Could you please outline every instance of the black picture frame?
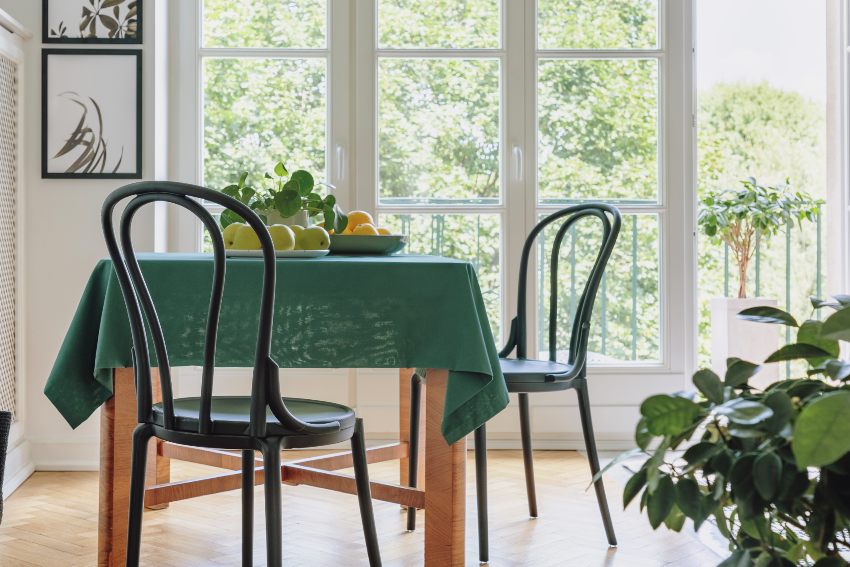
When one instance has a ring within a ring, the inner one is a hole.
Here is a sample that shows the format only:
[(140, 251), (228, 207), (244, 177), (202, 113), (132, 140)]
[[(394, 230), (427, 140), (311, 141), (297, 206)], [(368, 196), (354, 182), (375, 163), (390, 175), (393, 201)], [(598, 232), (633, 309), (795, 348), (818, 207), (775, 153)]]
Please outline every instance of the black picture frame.
[[(142, 138), (142, 109), (143, 99), (142, 76), (142, 49), (50, 49), (44, 48), (42, 52), (42, 56), (41, 159), (42, 179), (141, 179), (143, 166)], [(135, 97), (135, 134), (132, 138), (135, 144), (135, 170), (130, 172), (82, 173), (73, 173), (49, 171), (48, 148), (50, 130), (48, 98), (50, 92), (49, 79), (51, 58), (67, 56), (117, 56), (134, 58), (136, 84), (133, 93)]]
[[(71, 2), (79, 3), (81, 15), (82, 13), (82, 7), (88, 3), (88, 0), (42, 0), (42, 42), (46, 44), (143, 44), (143, 32), (144, 26), (143, 19), (143, 0), (136, 0), (137, 4), (137, 13), (136, 17), (137, 23), (137, 30), (135, 36), (131, 37), (117, 38), (99, 37), (93, 38), (71, 37), (51, 37), (49, 32), (51, 23), (49, 18), (51, 2), (60, 2), (64, 4)], [(95, 2), (100, 2), (104, 0), (92, 0)], [(75, 29), (75, 32), (78, 28), (78, 23)]]

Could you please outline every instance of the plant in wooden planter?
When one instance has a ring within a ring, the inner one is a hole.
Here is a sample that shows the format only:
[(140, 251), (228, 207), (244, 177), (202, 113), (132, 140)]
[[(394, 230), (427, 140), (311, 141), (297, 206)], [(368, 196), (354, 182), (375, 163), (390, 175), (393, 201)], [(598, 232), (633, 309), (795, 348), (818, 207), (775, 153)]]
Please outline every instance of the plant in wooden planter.
[[(718, 373), (722, 373), (727, 358), (745, 355), (760, 358), (767, 356), (778, 347), (779, 336), (774, 332), (737, 319), (735, 315), (742, 310), (759, 306), (776, 306), (778, 302), (772, 298), (747, 298), (748, 271), (759, 244), (776, 235), (790, 225), (816, 221), (824, 202), (803, 192), (793, 190), (788, 182), (775, 186), (765, 186), (752, 177), (742, 181), (740, 189), (709, 192), (701, 201), (698, 219), (699, 227), (715, 244), (728, 246), (737, 268), (738, 280), (737, 298), (715, 298), (711, 300), (712, 368)], [(778, 379), (778, 368), (774, 367), (763, 373), (762, 379), (769, 382)]]
[(654, 529), (663, 524), (677, 532), (691, 519), (696, 530), (710, 517), (729, 544), (730, 556), (720, 564), (725, 567), (814, 565), (818, 567), (847, 566), (850, 555), (850, 361), (839, 358), (839, 341), (850, 342), (850, 296), (838, 296), (832, 301), (811, 300), (815, 308), (827, 307), (836, 310), (824, 321), (810, 319), (800, 324), (789, 314), (776, 308), (758, 307), (739, 316), (752, 322), (785, 325), (797, 329), (796, 342), (776, 350), (765, 362), (807, 360), (807, 375), (774, 383), (759, 391), (749, 385), (762, 366), (738, 358), (729, 359), (723, 379), (710, 370), (699, 370), (692, 378), (698, 392), (651, 396), (642, 403), (636, 433), (638, 449), (617, 459), (643, 454), (648, 458), (624, 489), (624, 506), (637, 499)]

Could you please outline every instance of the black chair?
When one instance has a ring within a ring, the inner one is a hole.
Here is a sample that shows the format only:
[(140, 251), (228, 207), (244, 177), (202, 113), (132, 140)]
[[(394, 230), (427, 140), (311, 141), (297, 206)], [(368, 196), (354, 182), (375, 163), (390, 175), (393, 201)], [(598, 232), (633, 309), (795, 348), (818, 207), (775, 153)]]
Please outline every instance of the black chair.
[[(566, 208), (545, 218), (531, 231), (524, 244), (520, 266), (517, 316), (512, 320), (508, 342), (500, 353), (500, 365), (510, 392), (518, 393), (522, 444), (530, 517), (538, 517), (533, 469), (528, 394), (573, 389), (577, 392), (582, 428), (592, 474), (596, 475), (600, 468), (592, 426), (586, 376), (587, 349), (592, 309), (605, 268), (615, 245), (621, 226), (621, 215), (615, 207), (603, 204), (582, 204)], [(566, 235), (583, 218), (594, 219), (601, 224), (601, 237), (597, 254), (575, 309), (567, 363), (557, 362), (558, 290), (557, 281), (561, 246)], [(561, 222), (553, 241), (550, 262), (549, 326), (548, 330), (549, 360), (538, 360), (527, 357), (527, 291), (529, 260), (537, 238), (543, 230), (557, 222)], [(479, 559), (483, 564), (489, 561), (487, 515), (486, 430), (484, 424), (475, 431), (475, 448), (479, 543)], [(420, 377), (414, 375), (411, 386), (410, 461), (409, 477), (411, 486), (415, 486), (418, 462)], [(594, 485), (608, 541), (611, 546), (617, 545), (603, 484), (600, 478)], [(408, 531), (415, 529), (415, 509), (408, 509)], [(515, 350), (515, 358), (507, 358)]]
[[(349, 407), (321, 401), (281, 398), (277, 365), (270, 357), (275, 285), (275, 258), (273, 244), (267, 229), (256, 214), (240, 202), (218, 192), (187, 184), (167, 182), (139, 182), (117, 189), (106, 198), (101, 212), (105, 239), (127, 307), (132, 337), (139, 424), (134, 431), (133, 440), (127, 566), (138, 566), (139, 560), (147, 446), (152, 437), (189, 446), (241, 450), (243, 459), (242, 484), (242, 561), (244, 566), (252, 566), (253, 502), (255, 450), (261, 451), (264, 459), (267, 562), (270, 567), (279, 567), (282, 561), (281, 524), (281, 449), (321, 446), (350, 440), (360, 507), (370, 566), (381, 564), (372, 508), (362, 423)], [(213, 282), (207, 321), (200, 397), (174, 399), (166, 344), (154, 304), (139, 266), (130, 237), (130, 229), (134, 215), (142, 206), (159, 201), (171, 203), (185, 208), (200, 218), (210, 235), (214, 251)], [(250, 397), (217, 397), (212, 395), (217, 334), (225, 274), (225, 252), (222, 234), (212, 216), (196, 199), (205, 199), (235, 211), (257, 232), (261, 242), (264, 264), (258, 334)], [(146, 326), (152, 340), (159, 371), (163, 402), (152, 404), (151, 367)], [(113, 213), (118, 202), (130, 198), (120, 219), (120, 245), (114, 234)]]

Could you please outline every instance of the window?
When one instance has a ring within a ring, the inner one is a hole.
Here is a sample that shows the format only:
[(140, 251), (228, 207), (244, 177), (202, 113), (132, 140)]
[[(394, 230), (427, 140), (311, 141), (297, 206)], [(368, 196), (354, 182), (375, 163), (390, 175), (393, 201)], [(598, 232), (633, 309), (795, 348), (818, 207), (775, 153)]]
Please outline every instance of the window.
[[(197, 74), (196, 151), (204, 163), (196, 178), (213, 187), (227, 185), (238, 168), (261, 172), (282, 156), (291, 165), (325, 173), (344, 208), (375, 211), (380, 222), (408, 236), (410, 253), (443, 254), (468, 260), (476, 267), (495, 336), (499, 340), (516, 308), (516, 280), (522, 242), (537, 219), (569, 204), (598, 199), (618, 204), (624, 216), (623, 230), (597, 303), (591, 347), (595, 364), (634, 370), (643, 366), (659, 371), (683, 372), (688, 348), (685, 317), (670, 318), (671, 308), (687, 314), (690, 251), (688, 239), (667, 239), (667, 234), (684, 234), (692, 228), (684, 212), (691, 191), (690, 168), (691, 102), (685, 89), (671, 91), (667, 85), (684, 83), (690, 68), (690, 3), (661, 0), (543, 0), (520, 2), (505, 0), (289, 0), (196, 0), (198, 28), (194, 51)], [(541, 261), (529, 308), (534, 328), (545, 329), (547, 278)], [(582, 273), (589, 234), (578, 230), (564, 252), (571, 273)], [(560, 294), (569, 301), (576, 293), (566, 277)], [(545, 333), (538, 333), (531, 349), (547, 350)]]

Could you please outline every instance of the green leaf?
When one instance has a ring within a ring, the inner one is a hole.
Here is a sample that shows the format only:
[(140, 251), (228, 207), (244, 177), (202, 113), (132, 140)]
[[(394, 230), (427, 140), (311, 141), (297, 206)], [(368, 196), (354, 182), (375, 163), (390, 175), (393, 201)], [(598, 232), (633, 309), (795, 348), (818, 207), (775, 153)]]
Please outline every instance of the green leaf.
[(829, 316), (824, 322), (821, 331), (821, 337), (828, 339), (832, 339), (846, 341), (850, 341), (850, 308), (845, 307)]
[(290, 181), (296, 181), (299, 185), (300, 189), (299, 190), (301, 196), (305, 197), (311, 193), (312, 193), (314, 186), (314, 178), (310, 173), (304, 170), (297, 170), (291, 174)]
[(238, 186), (240, 189), (244, 187), (248, 176), (248, 172), (243, 172), (240, 177), (239, 179)]
[(336, 234), (341, 234), (347, 228), (348, 224), (348, 216), (342, 210), (338, 205), (334, 205), (335, 215), (335, 219), (333, 228)]
[(769, 306), (759, 306), (746, 309), (738, 313), (737, 317), (742, 320), (750, 321), (754, 322), (772, 324), (779, 324), (788, 326), (797, 327), (798, 324), (792, 315), (783, 310)]
[(802, 410), (795, 423), (792, 449), (798, 465), (800, 469), (811, 466), (823, 466), (833, 463), (850, 451), (850, 392), (842, 391), (824, 395), (810, 403)]
[(642, 468), (629, 479), (625, 485), (623, 497), (623, 504), (624, 510), (631, 502), (640, 492), (647, 483), (647, 472), (645, 467)]
[(764, 404), (757, 402), (741, 398), (737, 398), (716, 407), (714, 411), (725, 416), (731, 421), (739, 425), (750, 426), (758, 424), (770, 418), (773, 414), (772, 410)]
[(615, 466), (627, 460), (645, 454), (639, 447), (619, 454), (594, 475), (588, 488), (595, 482), (601, 479), (606, 472)]
[(830, 377), (836, 380), (842, 381), (850, 377), (850, 363), (839, 360), (828, 360), (825, 366), (825, 370)]
[(324, 226), (328, 231), (333, 230), (336, 220), (336, 214), (334, 208), (330, 206), (325, 205), (322, 210), (323, 212), (323, 216)]
[(779, 456), (775, 452), (771, 451), (758, 456), (753, 464), (753, 477), (755, 488), (763, 500), (770, 501), (775, 495), (779, 485), (782, 471), (782, 462)]
[(683, 455), (683, 459), (692, 467), (699, 465), (705, 462), (721, 449), (719, 446), (710, 442), (700, 442), (688, 448)]
[(281, 216), (286, 217), (295, 215), (301, 208), (301, 198), (297, 191), (289, 190), (284, 190), (274, 195), (274, 206)]
[(686, 517), (678, 507), (674, 504), (671, 510), (664, 520), (665, 526), (672, 531), (677, 532), (681, 531), (685, 523)]
[(749, 379), (761, 370), (761, 366), (741, 359), (732, 357), (727, 360), (727, 369), (724, 381), (725, 385), (733, 388), (737, 388), (746, 385)]
[(680, 434), (695, 423), (696, 418), (702, 414), (702, 410), (699, 405), (685, 398), (666, 395), (656, 395), (650, 397), (641, 404), (640, 412), (646, 419), (646, 427), (650, 434), (657, 435), (674, 436)]
[(649, 494), (647, 504), (647, 510), (650, 523), (653, 529), (657, 529), (670, 513), (675, 502), (675, 488), (671, 478), (665, 475), (661, 478), (655, 491)]
[(752, 567), (753, 563), (747, 550), (743, 549), (737, 549), (727, 559), (720, 563), (717, 567)]
[(690, 478), (681, 478), (676, 484), (676, 501), (678, 506), (685, 515), (693, 520), (702, 517), (703, 513), (702, 499), (703, 495), (697, 482)]
[[(804, 343), (818, 347), (829, 353), (831, 358), (839, 357), (839, 344), (837, 340), (824, 338), (821, 333), (822, 333), (823, 322), (815, 320), (807, 320), (801, 326), (798, 331), (797, 338), (797, 343)], [(810, 360), (811, 364), (816, 366), (828, 360), (824, 358), (822, 359), (814, 359)]]
[(219, 219), (222, 229), (225, 228), (231, 224), (238, 222), (245, 222), (243, 218), (228, 208), (222, 211)]
[(768, 431), (774, 434), (778, 434), (789, 422), (793, 414), (793, 407), (790, 398), (786, 392), (779, 390), (774, 390), (763, 399), (763, 403), (773, 411), (773, 415), (765, 421), (764, 428)]
[(287, 175), (287, 170), (283, 163), (284, 162), (279, 162), (275, 165), (274, 169), (274, 173), (279, 177), (283, 177)]
[(847, 567), (848, 563), (844, 560), (839, 557), (830, 556), (828, 557), (824, 557), (820, 559), (814, 563), (814, 567)]
[(711, 402), (719, 404), (723, 402), (723, 386), (718, 376), (712, 371), (708, 369), (701, 369), (694, 374), (693, 379), (693, 383), (704, 396)]
[(239, 200), (240, 192), (240, 188), (236, 185), (230, 185), (222, 189), (222, 193)]
[(813, 345), (803, 343), (787, 344), (770, 355), (765, 361), (767, 363), (803, 359), (811, 361), (830, 357), (830, 354), (821, 348)]

